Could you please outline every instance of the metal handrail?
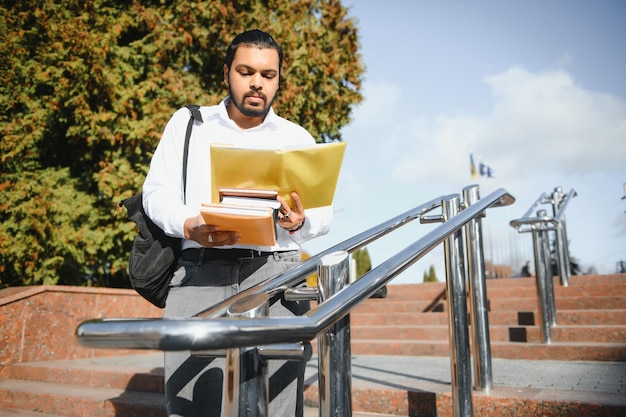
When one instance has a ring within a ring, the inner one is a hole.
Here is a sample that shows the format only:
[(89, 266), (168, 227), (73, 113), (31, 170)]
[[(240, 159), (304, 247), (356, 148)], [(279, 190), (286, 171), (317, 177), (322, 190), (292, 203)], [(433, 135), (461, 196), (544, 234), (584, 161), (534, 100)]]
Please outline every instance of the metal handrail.
[(288, 288), (293, 287), (303, 282), (307, 276), (316, 271), (320, 259), (329, 254), (339, 251), (344, 251), (351, 253), (371, 243), (414, 220), (419, 219), (426, 213), (440, 207), (443, 196), (441, 196), (398, 215), (334, 246), (316, 255), (312, 256), (297, 266), (285, 272), (256, 285), (197, 314), (196, 317), (210, 318), (223, 316), (231, 304), (250, 295), (263, 292), (273, 294), (281, 292)]
[[(542, 194), (522, 217), (518, 219), (511, 220), (510, 225), (515, 228), (521, 233), (532, 231), (532, 226), (538, 223), (550, 224), (556, 226), (563, 220), (565, 210), (572, 198), (577, 196), (576, 191), (572, 189), (563, 199), (560, 199), (555, 203), (558, 207), (558, 212), (553, 216), (543, 215), (545, 216), (540, 216), (530, 217), (532, 213), (539, 205), (553, 202), (553, 201), (548, 194)], [(530, 224), (530, 228), (525, 228), (523, 227)]]
[[(450, 235), (458, 231), (467, 223), (490, 207), (511, 204), (514, 200), (505, 190), (501, 189), (494, 192), (434, 229), (345, 288), (341, 292), (315, 307), (304, 316), (288, 317), (270, 317), (241, 320), (222, 317), (206, 320), (202, 317), (158, 319), (95, 319), (81, 323), (76, 330), (80, 343), (88, 347), (156, 349), (167, 351), (186, 350), (207, 350), (304, 341), (310, 341), (326, 328), (345, 316), (355, 307), (441, 243)], [(357, 243), (357, 238), (365, 236), (367, 242), (398, 227), (408, 220), (412, 220), (440, 203), (430, 202), (395, 218), (391, 225), (375, 227), (309, 259), (299, 266), (275, 278), (241, 293), (207, 311), (213, 316), (245, 296), (264, 291), (273, 292), (301, 282), (314, 270), (315, 263), (323, 256), (339, 250), (353, 251), (368, 243)]]
[[(462, 242), (463, 228), (468, 236), (468, 263), (470, 286), (474, 286), (470, 296), (474, 315), (487, 315), (480, 220), (488, 208), (512, 204), (516, 200), (502, 188), (478, 200), (478, 185), (464, 188), (465, 201), (462, 205), (458, 194), (443, 196), (410, 210), (310, 258), (295, 268), (277, 275), (190, 318), (150, 319), (100, 319), (83, 322), (76, 331), (80, 344), (91, 347), (158, 349), (166, 351), (189, 350), (195, 355), (223, 356), (226, 348), (227, 362), (233, 363), (226, 374), (233, 378), (224, 382), (229, 388), (228, 416), (240, 414), (238, 406), (266, 398), (265, 384), (259, 377), (265, 373), (265, 361), (249, 360), (262, 366), (251, 373), (248, 365), (239, 362), (242, 349), (252, 349), (256, 358), (302, 360), (310, 358), (310, 340), (318, 335), (320, 383), (325, 380), (325, 389), (320, 391), (320, 415), (329, 416), (341, 410), (341, 417), (351, 415), (350, 395), (346, 394), (324, 397), (321, 393), (350, 390), (349, 375), (350, 371), (349, 322), (350, 311), (440, 244), (444, 244), (451, 352), (453, 414), (458, 417), (473, 416), (471, 392), (467, 299)], [(415, 219), (423, 223), (443, 222), (442, 224), (354, 282), (347, 283), (347, 255)], [(290, 297), (306, 297), (309, 288), (299, 286), (317, 267), (319, 276), (317, 292), (318, 306), (303, 316), (289, 317), (269, 317), (253, 314), (244, 319), (231, 317), (233, 312), (244, 310), (252, 305), (265, 309), (259, 303), (281, 292)], [(474, 337), (477, 389), (489, 390), (491, 385), (491, 365), (487, 318), (474, 317), (483, 329), (476, 329)], [(337, 259), (340, 253), (342, 258), (341, 267), (329, 273), (329, 259)], [(327, 295), (323, 282), (343, 283)], [(343, 377), (332, 378), (328, 373), (332, 366)], [(258, 417), (267, 415), (267, 404), (258, 408)], [(436, 208), (441, 208), (442, 215), (436, 216), (425, 215)], [(238, 388), (254, 392), (239, 397)], [(252, 384), (233, 388), (241, 380)]]
[(576, 197), (577, 195), (576, 191), (573, 188), (568, 194), (568, 195), (561, 199), (557, 202), (559, 209), (555, 216), (555, 221), (558, 223), (562, 221), (564, 217), (565, 210), (567, 206), (573, 197)]
[[(543, 343), (551, 343), (551, 328), (557, 325), (556, 310), (548, 233), (553, 231), (555, 235), (555, 242), (556, 262), (561, 285), (568, 286), (568, 280), (570, 273), (570, 263), (565, 222), (565, 211), (571, 199), (578, 195), (573, 188), (567, 195), (563, 194), (561, 187), (555, 187), (553, 194), (542, 193), (532, 206), (528, 209), (522, 218), (511, 220), (510, 226), (516, 228), (519, 233), (531, 232), (533, 237), (533, 244), (537, 290), (539, 304), (540, 324)], [(548, 216), (546, 209), (537, 209), (536, 216), (531, 217), (533, 212), (543, 204), (551, 204), (553, 216)]]
[[(229, 298), (197, 314), (197, 318), (215, 318), (224, 316), (231, 305), (252, 295), (262, 293), (273, 295), (303, 282), (307, 276), (314, 272), (320, 259), (337, 251), (344, 251), (351, 253), (388, 234), (400, 227), (441, 206), (442, 196), (409, 210), (363, 232), (316, 255), (312, 256), (295, 267), (289, 270), (268, 279)], [(136, 330), (143, 333), (149, 331), (141, 329), (142, 325), (157, 321), (162, 321), (163, 319), (117, 319), (98, 319), (86, 321), (79, 326), (76, 331), (80, 343), (86, 346), (103, 347), (117, 347), (120, 341), (112, 338), (112, 334), (119, 334), (122, 329), (118, 328), (113, 329), (118, 322), (121, 327), (133, 322)], [(154, 342), (143, 344), (134, 339), (123, 337), (126, 348), (153, 349)], [(159, 332), (152, 327), (151, 331)]]

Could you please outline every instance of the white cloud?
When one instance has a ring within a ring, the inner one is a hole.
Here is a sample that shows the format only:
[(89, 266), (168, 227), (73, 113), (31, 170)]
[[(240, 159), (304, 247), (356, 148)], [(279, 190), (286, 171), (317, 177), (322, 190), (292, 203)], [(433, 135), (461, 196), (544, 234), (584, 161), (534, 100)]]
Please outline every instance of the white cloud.
[(495, 101), (489, 114), (482, 116), (465, 114), (461, 115), (443, 115), (430, 123), (419, 118), (405, 123), (399, 131), (404, 132), (395, 139), (401, 142), (404, 151), (394, 169), (394, 177), (405, 180), (443, 178), (455, 181), (467, 179), (470, 151), (494, 168), (500, 177), (509, 178), (551, 172), (558, 174), (582, 174), (599, 171), (611, 172), (623, 169), (626, 162), (626, 102), (611, 95), (586, 90), (576, 84), (571, 76), (562, 70), (535, 74), (519, 67), (514, 67), (502, 73), (486, 77), (484, 81), (490, 86)]
[(401, 93), (399, 86), (385, 82), (369, 83), (365, 82), (363, 86), (362, 92), (364, 100), (355, 110), (352, 118), (353, 122), (353, 127), (362, 129), (377, 128), (388, 126), (393, 122), (394, 114), (394, 109)]
[(393, 169), (393, 177), (399, 180), (407, 181), (422, 180), (451, 180), (455, 182), (467, 180), (469, 171), (469, 155), (474, 145), (478, 141), (484, 126), (484, 121), (468, 114), (458, 116), (440, 116), (430, 124), (427, 120), (418, 119), (413, 121), (405, 126), (401, 138), (404, 142), (403, 146), (397, 145), (397, 149), (403, 149), (403, 153), (396, 153), (396, 158), (400, 156), (399, 160)]
[(505, 166), (511, 174), (530, 173), (538, 166), (549, 167), (555, 171), (568, 174), (618, 170), (623, 168), (626, 157), (626, 102), (610, 95), (586, 90), (576, 84), (568, 73), (561, 71), (534, 74), (516, 66), (499, 75), (486, 77), (485, 82), (490, 85), (496, 101), (492, 112), (485, 120), (484, 136), (479, 143), (485, 151), (498, 155), (510, 155)]
[[(346, 210), (337, 214), (333, 231), (326, 239), (316, 240), (307, 246), (322, 248), (324, 243), (341, 241), (408, 209), (443, 194), (460, 193), (463, 187), (476, 182), (470, 178), (469, 153), (473, 152), (477, 160), (487, 163), (495, 169), (496, 179), (479, 178), (480, 192), (483, 197), (497, 188), (503, 187), (518, 200), (513, 206), (490, 210), (484, 223), (485, 237), (488, 248), (487, 258), (519, 268), (526, 259), (532, 259), (532, 242), (529, 234), (519, 234), (509, 226), (510, 220), (521, 217), (542, 193), (550, 193), (559, 185), (565, 193), (574, 188), (579, 194), (567, 207), (568, 233), (571, 254), (586, 266), (594, 265), (600, 273), (613, 273), (615, 262), (625, 253), (626, 203), (620, 199), (623, 194), (622, 185), (626, 180), (626, 103), (611, 95), (587, 90), (578, 85), (568, 73), (560, 70), (534, 74), (519, 66), (483, 79), (493, 98), (490, 109), (483, 115), (468, 111), (442, 114), (435, 118), (410, 114), (403, 88), (389, 83), (367, 84), (364, 104), (356, 110), (355, 123), (344, 131), (348, 146), (335, 202)], [(391, 240), (372, 244), (370, 254), (375, 264), (405, 247), (423, 233), (425, 226), (418, 224), (394, 233)], [(442, 266), (438, 255), (433, 254), (416, 265), (421, 271), (411, 273), (407, 279), (421, 279), (421, 272), (433, 262), (439, 270)]]

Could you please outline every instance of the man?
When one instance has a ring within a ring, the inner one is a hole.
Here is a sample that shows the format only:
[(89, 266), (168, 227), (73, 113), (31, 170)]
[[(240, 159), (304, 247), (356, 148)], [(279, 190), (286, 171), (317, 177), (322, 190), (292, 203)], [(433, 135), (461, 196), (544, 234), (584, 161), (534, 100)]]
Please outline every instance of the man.
[[(333, 216), (331, 207), (308, 209), (302, 206), (296, 189), (292, 195), (293, 208), (281, 198), (276, 246), (262, 247), (237, 244), (239, 234), (205, 223), (199, 211), (202, 202), (211, 202), (210, 143), (240, 146), (270, 146), (278, 148), (290, 145), (310, 145), (316, 142), (305, 129), (276, 115), (271, 107), (278, 93), (283, 51), (270, 35), (259, 30), (250, 30), (235, 37), (227, 52), (224, 65), (224, 79), (230, 94), (217, 106), (201, 107), (202, 123), (195, 122), (190, 142), (186, 194), (183, 204), (181, 180), (184, 137), (190, 112), (183, 108), (175, 113), (166, 126), (153, 158), (143, 189), (144, 208), (149, 217), (169, 235), (183, 238), (183, 251), (173, 278), (165, 309), (165, 317), (189, 317), (300, 262), (300, 243), (328, 232)], [(224, 414), (223, 387), (223, 359), (192, 358), (188, 352), (165, 352), (165, 385), (168, 416), (218, 416)], [(269, 361), (270, 416), (301, 416), (304, 363)], [(270, 307), (270, 315), (292, 315), (305, 313), (309, 304), (278, 299)]]

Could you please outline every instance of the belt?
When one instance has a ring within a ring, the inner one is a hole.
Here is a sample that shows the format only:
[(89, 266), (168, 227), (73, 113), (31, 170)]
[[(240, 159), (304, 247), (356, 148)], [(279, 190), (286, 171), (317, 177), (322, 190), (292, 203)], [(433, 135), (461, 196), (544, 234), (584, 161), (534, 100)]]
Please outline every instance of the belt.
[(242, 249), (238, 248), (232, 249), (195, 248), (194, 248), (182, 250), (181, 257), (182, 260), (196, 262), (199, 264), (214, 260), (223, 260), (230, 261), (250, 259), (255, 259), (273, 256), (276, 252), (266, 252), (250, 249)]

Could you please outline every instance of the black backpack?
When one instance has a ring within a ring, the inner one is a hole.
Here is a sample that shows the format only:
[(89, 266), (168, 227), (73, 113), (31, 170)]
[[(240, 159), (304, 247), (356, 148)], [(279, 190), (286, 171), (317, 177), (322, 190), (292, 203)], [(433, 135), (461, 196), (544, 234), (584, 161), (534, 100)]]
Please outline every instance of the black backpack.
[[(133, 243), (130, 254), (128, 270), (132, 287), (143, 297), (154, 305), (160, 308), (164, 308), (169, 289), (169, 284), (172, 279), (177, 260), (181, 251), (181, 238), (174, 238), (166, 235), (145, 213), (142, 203), (142, 192), (120, 202), (119, 206), (126, 207), (129, 220), (133, 221), (138, 227), (139, 231)], [(198, 105), (187, 105), (191, 115), (186, 132), (184, 149), (182, 178), (183, 182), (183, 196), (185, 199), (187, 172), (187, 164), (190, 136), (194, 121), (203, 122)]]

